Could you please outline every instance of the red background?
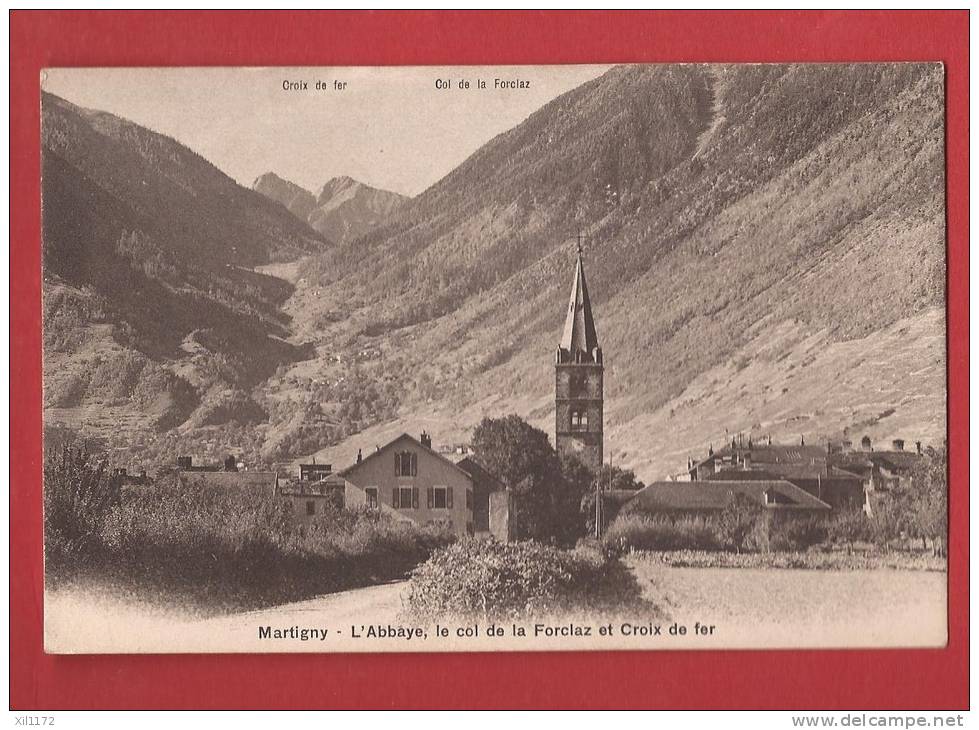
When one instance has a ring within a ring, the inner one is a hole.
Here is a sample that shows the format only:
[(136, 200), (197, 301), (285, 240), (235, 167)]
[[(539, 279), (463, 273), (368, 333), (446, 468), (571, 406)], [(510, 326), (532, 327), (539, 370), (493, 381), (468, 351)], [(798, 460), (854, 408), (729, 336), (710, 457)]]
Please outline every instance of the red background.
[[(14, 12), (10, 15), (11, 208), (10, 677), (12, 709), (455, 707), (879, 709), (967, 708), (968, 693), (968, 11), (574, 12), (64, 12)], [(50, 656), (42, 648), (39, 70), (47, 66), (512, 64), (710, 61), (873, 61), (944, 61), (947, 93), (949, 413), (950, 482), (949, 645), (944, 650), (643, 652), (487, 654)]]

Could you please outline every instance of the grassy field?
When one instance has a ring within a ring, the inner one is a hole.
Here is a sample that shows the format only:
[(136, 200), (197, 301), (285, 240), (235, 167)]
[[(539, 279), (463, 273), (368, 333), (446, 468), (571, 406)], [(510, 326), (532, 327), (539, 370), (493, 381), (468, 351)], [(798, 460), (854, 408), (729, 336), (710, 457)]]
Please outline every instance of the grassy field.
[(633, 560), (660, 562), (671, 567), (708, 568), (760, 568), (826, 570), (891, 570), (945, 572), (948, 568), (946, 558), (924, 553), (890, 552), (850, 552), (840, 551), (826, 552), (815, 550), (804, 552), (735, 553), (721, 551), (678, 550), (634, 555)]
[(654, 596), (671, 620), (691, 624), (695, 622), (717, 626), (718, 638), (725, 646), (815, 647), (876, 646), (944, 646), (947, 635), (947, 576), (945, 572), (886, 568), (818, 570), (762, 567), (733, 569), (722, 567), (671, 567), (658, 555), (631, 555), (624, 559), (636, 577), (646, 596)]

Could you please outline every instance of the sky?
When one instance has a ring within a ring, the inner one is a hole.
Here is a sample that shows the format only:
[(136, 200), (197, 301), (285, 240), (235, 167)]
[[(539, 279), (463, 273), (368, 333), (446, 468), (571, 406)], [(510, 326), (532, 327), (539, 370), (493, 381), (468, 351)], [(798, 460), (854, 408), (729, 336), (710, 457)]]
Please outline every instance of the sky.
[[(82, 107), (107, 111), (174, 138), (201, 155), (243, 185), (250, 186), (256, 177), (271, 171), (315, 193), (329, 179), (343, 174), (377, 187), (415, 196), (447, 174), (487, 141), (513, 127), (554, 98), (607, 71), (609, 66), (562, 66), (480, 67), (188, 68), (45, 69), (42, 73), (42, 88)], [(495, 89), (494, 79), (529, 81), (529, 88)], [(283, 82), (304, 82), (306, 90), (283, 89)], [(451, 89), (436, 89), (436, 79), (451, 81)], [(460, 79), (469, 79), (470, 89), (459, 88)], [(477, 89), (477, 78), (486, 81), (486, 89)], [(334, 81), (345, 82), (345, 88), (337, 91)], [(324, 82), (325, 90), (316, 90), (316, 81)]]

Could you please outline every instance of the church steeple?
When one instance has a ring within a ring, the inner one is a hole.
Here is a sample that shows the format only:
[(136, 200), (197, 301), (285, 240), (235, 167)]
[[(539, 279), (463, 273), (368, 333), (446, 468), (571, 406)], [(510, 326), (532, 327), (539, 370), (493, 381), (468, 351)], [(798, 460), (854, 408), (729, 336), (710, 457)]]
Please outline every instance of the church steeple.
[(559, 346), (570, 355), (572, 361), (576, 361), (576, 353), (582, 353), (588, 357), (592, 357), (594, 350), (598, 347), (598, 343), (585, 276), (581, 250), (579, 249), (569, 305), (562, 337)]
[(596, 332), (585, 276), (580, 244), (563, 333), (556, 352), (555, 365), (555, 446), (560, 455), (573, 455), (597, 473), (603, 462), (603, 359)]

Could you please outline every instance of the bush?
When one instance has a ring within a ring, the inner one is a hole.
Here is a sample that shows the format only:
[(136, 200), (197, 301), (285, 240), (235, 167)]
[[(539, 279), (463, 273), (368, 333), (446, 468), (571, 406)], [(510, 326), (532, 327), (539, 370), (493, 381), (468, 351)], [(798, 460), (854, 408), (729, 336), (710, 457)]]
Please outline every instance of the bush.
[(715, 524), (702, 517), (681, 517), (674, 521), (663, 517), (651, 517), (633, 514), (621, 516), (612, 523), (603, 540), (606, 551), (610, 554), (619, 554), (626, 551), (656, 551), (688, 549), (693, 550), (717, 550), (723, 547)]
[(833, 517), (827, 524), (827, 535), (830, 541), (837, 543), (868, 542), (873, 540), (873, 526), (864, 512), (855, 510), (840, 513)]
[(90, 523), (88, 560), (61, 561), (50, 574), (55, 580), (68, 579), (82, 573), (171, 603), (177, 597), (204, 610), (250, 608), (271, 605), (351, 587), (405, 577), (410, 569), (455, 538), (442, 528), (424, 528), (367, 511), (334, 510), (307, 527), (292, 523), (280, 504), (253, 490), (216, 490), (172, 477), (159, 481), (153, 488), (127, 495)]
[(105, 462), (97, 462), (84, 450), (64, 443), (59, 451), (46, 453), (44, 469), (44, 521), (45, 555), (49, 565), (56, 565), (70, 559), (78, 559), (95, 551), (100, 543), (99, 533), (104, 519), (118, 503), (120, 496), (120, 479), (109, 475)]
[(805, 550), (826, 541), (829, 533), (826, 521), (822, 518), (814, 517), (791, 518), (774, 521), (770, 527), (770, 548), (774, 551), (790, 551)]
[(724, 513), (715, 518), (688, 516), (671, 519), (663, 516), (635, 514), (623, 515), (613, 522), (603, 540), (603, 547), (607, 555), (617, 555), (631, 551), (673, 551), (677, 550), (755, 552), (804, 550), (826, 541), (829, 530), (824, 520), (812, 517), (776, 519), (760, 510), (747, 510), (723, 520)]
[(766, 516), (762, 507), (743, 494), (737, 493), (734, 498), (719, 514), (717, 520), (718, 533), (723, 544), (739, 553), (743, 550), (767, 550), (769, 546)]
[(635, 580), (617, 560), (607, 561), (599, 553), (582, 550), (566, 551), (529, 541), (508, 544), (490, 540), (465, 540), (438, 551), (426, 562), (413, 571), (406, 602), (410, 614), (429, 619), (443, 616), (503, 619), (576, 611), (624, 608), (641, 603), (641, 591)]

